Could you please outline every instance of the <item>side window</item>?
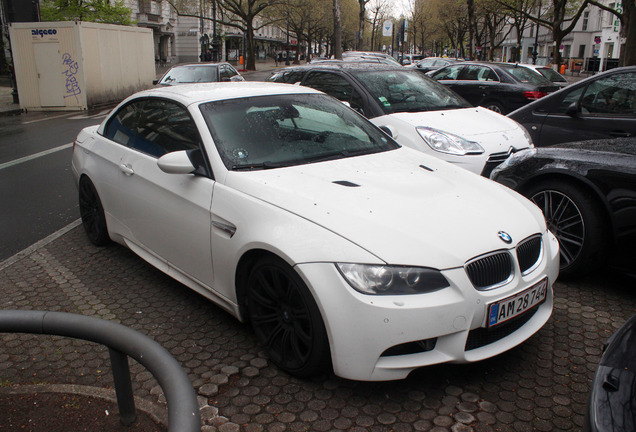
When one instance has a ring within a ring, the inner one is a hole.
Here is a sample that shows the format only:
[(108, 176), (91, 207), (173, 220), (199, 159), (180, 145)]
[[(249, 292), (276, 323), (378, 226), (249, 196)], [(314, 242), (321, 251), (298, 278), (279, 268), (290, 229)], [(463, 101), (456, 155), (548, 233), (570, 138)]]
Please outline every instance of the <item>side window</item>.
[(476, 65), (468, 65), (464, 70), (464, 72), (461, 77), (460, 79), (465, 80), (475, 81), (479, 80), (480, 74), (482, 74), (484, 69), (483, 67)]
[(121, 107), (119, 110), (111, 119), (107, 125), (105, 126), (104, 135), (107, 138), (125, 146), (129, 146), (134, 139), (137, 129), (137, 123), (143, 102), (134, 102)]
[(303, 72), (291, 71), (287, 71), (285, 72), (280, 72), (275, 75), (271, 79), (272, 81), (280, 83), (286, 83), (293, 84), (302, 80)]
[(587, 110), (590, 114), (612, 114), (632, 116), (636, 115), (636, 81), (636, 73), (623, 73), (609, 76), (590, 83), (582, 97), (581, 106), (584, 112)]
[(457, 80), (461, 70), (464, 66), (454, 66), (441, 69), (438, 72), (434, 74), (433, 78), (437, 80)]
[(478, 80), (481, 81), (499, 81), (498, 77), (492, 69), (485, 67), (479, 71), (478, 76)]
[(344, 77), (331, 73), (314, 72), (309, 74), (309, 75), (303, 83), (303, 85), (319, 90), (349, 104), (353, 108), (358, 110), (362, 109), (362, 97), (354, 88), (352, 84), (347, 81)]
[(231, 77), (238, 75), (238, 72), (228, 65), (221, 65), (220, 68), (220, 81), (231, 81)]
[(565, 113), (568, 108), (571, 104), (575, 102), (579, 102), (582, 94), (585, 87), (580, 87), (572, 90), (567, 93), (561, 101), (556, 111), (558, 113)]
[(134, 142), (129, 146), (145, 153), (157, 157), (173, 151), (199, 149), (200, 138), (196, 126), (187, 111), (181, 106), (169, 101), (158, 99), (147, 99), (143, 107), (138, 124), (138, 132)]

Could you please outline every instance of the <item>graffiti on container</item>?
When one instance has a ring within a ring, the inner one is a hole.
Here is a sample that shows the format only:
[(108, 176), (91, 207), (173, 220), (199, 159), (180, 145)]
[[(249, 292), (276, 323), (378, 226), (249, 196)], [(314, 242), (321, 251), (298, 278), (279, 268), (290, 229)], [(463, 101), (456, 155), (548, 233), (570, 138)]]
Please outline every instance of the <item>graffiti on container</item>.
[(69, 53), (65, 53), (62, 57), (63, 66), (64, 66), (63, 74), (66, 78), (66, 93), (64, 97), (70, 97), (75, 96), (77, 99), (77, 95), (81, 94), (80, 86), (76, 75), (78, 71), (79, 67), (77, 62), (73, 60)]

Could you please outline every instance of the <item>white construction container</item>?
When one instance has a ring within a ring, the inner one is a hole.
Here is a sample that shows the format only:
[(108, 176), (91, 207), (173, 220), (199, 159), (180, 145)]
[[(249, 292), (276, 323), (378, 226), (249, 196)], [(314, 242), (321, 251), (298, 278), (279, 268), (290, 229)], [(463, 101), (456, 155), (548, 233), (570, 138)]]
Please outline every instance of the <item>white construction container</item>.
[(155, 74), (153, 40), (152, 29), (87, 22), (32, 22), (32, 23), (10, 23), (10, 39), (15, 70), (20, 108), (24, 110), (83, 110), (96, 106), (120, 101), (134, 92), (151, 87)]

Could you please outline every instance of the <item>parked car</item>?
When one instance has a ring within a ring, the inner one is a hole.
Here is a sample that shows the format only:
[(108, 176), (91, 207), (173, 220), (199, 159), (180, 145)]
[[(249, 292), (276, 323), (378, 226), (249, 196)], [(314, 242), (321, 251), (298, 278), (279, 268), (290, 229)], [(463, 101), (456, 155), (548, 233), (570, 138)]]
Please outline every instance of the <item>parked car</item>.
[(152, 84), (165, 86), (189, 83), (222, 82), (235, 81), (244, 81), (244, 79), (236, 69), (228, 63), (222, 62), (220, 63), (197, 63), (176, 65), (171, 68), (158, 80), (154, 80)]
[(112, 239), (239, 318), (250, 323), (272, 362), (291, 374), (302, 377), (318, 374), (331, 365), (338, 376), (359, 380), (402, 379), (417, 367), (444, 362), (473, 362), (499, 354), (519, 344), (538, 331), (550, 317), (553, 301), (552, 286), (558, 274), (558, 244), (537, 207), (511, 190), (418, 151), (402, 147), (353, 110), (329, 96), (307, 87), (253, 82), (172, 86), (140, 92), (124, 100), (100, 125), (82, 129), (74, 143), (72, 170), (78, 186), (81, 218), (89, 240), (100, 246)]
[(384, 53), (372, 52), (348, 51), (342, 52), (342, 61), (360, 61), (381, 63), (389, 65), (402, 65), (396, 59), (389, 55)]
[(609, 339), (605, 345), (601, 359), (592, 382), (589, 402), (583, 432), (631, 432), (636, 430), (636, 315), (625, 322)]
[(398, 62), (404, 66), (414, 64), (419, 61), (423, 59), (423, 55), (419, 54), (404, 54), (402, 57), (401, 54), (398, 58)]
[(463, 62), (459, 64), (450, 65), (429, 73), (429, 76), (452, 89), (475, 106), (481, 106), (502, 114), (510, 112), (559, 89), (559, 87), (536, 73), (516, 64), (508, 63), (474, 62)]
[(346, 103), (367, 117), (376, 125), (390, 134), (401, 144), (433, 155), (487, 177), (493, 168), (514, 152), (531, 146), (531, 141), (525, 130), (516, 123), (497, 113), (481, 108), (475, 108), (455, 93), (415, 70), (402, 67), (342, 62), (300, 66), (282, 69), (269, 78), (272, 82), (297, 83), (320, 90)]
[(410, 67), (415, 67), (418, 71), (426, 73), (431, 71), (436, 70), (449, 65), (459, 63), (465, 61), (462, 59), (447, 58), (435, 57), (427, 57), (410, 65)]
[(565, 275), (579, 275), (596, 269), (607, 262), (623, 269), (633, 272), (636, 259), (636, 170), (636, 138), (597, 140), (561, 144), (551, 147), (537, 148), (517, 153), (493, 171), (491, 178), (521, 193), (538, 205), (545, 215), (548, 225), (560, 242), (561, 273)]
[(558, 92), (510, 113), (509, 117), (524, 125), (530, 134), (536, 146), (548, 146), (564, 142), (593, 139), (636, 136), (636, 66), (630, 66), (610, 70), (593, 76), (571, 85)]
[(561, 88), (566, 87), (569, 83), (565, 77), (561, 74), (552, 68), (547, 66), (520, 63), (518, 64), (522, 66), (534, 71), (550, 81), (557, 85)]

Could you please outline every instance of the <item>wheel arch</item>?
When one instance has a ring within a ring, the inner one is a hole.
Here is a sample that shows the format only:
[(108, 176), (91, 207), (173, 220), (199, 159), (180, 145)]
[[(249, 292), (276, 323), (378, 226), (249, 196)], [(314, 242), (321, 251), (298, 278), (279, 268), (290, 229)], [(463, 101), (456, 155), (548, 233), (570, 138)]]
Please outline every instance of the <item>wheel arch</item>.
[(569, 171), (553, 170), (546, 170), (527, 178), (518, 184), (516, 190), (525, 196), (530, 187), (537, 183), (547, 181), (554, 181), (566, 183), (590, 193), (591, 197), (602, 209), (602, 216), (607, 224), (609, 224), (609, 231), (613, 234), (609, 242), (612, 243), (616, 233), (615, 224), (611, 214), (611, 210), (602, 191), (596, 185), (580, 174)]

